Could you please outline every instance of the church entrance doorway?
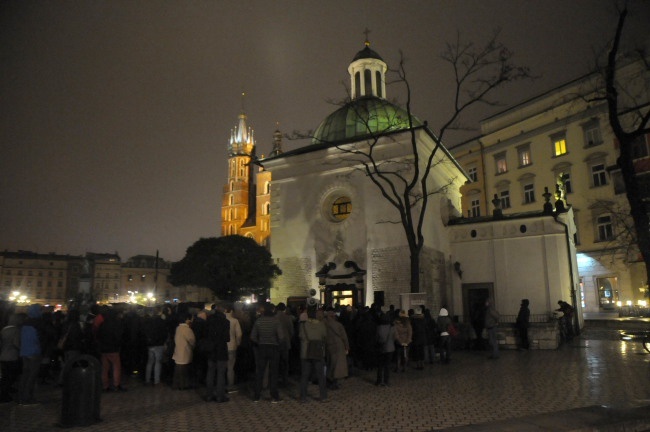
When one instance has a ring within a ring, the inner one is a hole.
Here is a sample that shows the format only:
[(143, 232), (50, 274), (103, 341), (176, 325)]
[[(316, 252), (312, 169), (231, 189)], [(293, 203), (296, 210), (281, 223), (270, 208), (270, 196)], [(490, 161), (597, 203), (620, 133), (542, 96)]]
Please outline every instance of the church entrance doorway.
[(320, 271), (315, 274), (319, 280), (320, 291), (323, 295), (324, 307), (333, 307), (337, 305), (344, 306), (352, 306), (356, 308), (364, 305), (364, 278), (366, 274), (365, 270), (358, 267), (356, 263), (352, 261), (346, 261), (341, 269), (337, 272), (337, 265), (333, 262), (326, 263)]
[(486, 342), (483, 337), (485, 314), (485, 302), (488, 298), (492, 303), (494, 300), (494, 288), (493, 283), (473, 283), (469, 284), (462, 284), (463, 300), (463, 312), (464, 322), (469, 323), (474, 334), (474, 349), (484, 349)]
[(334, 285), (326, 285), (325, 294), (325, 305), (335, 307), (336, 305), (343, 306), (350, 306), (357, 308), (359, 304), (362, 304), (361, 292), (355, 284), (338, 283)]

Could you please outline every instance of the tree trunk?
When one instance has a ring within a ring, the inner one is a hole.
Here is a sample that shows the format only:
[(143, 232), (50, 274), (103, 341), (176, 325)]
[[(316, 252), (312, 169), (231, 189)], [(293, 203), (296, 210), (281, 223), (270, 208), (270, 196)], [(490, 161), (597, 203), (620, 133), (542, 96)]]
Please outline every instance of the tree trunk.
[(416, 249), (417, 250), (411, 250), (410, 259), (410, 271), (411, 276), (410, 281), (411, 293), (420, 293), (420, 251)]
[[(637, 244), (646, 268), (646, 276), (645, 285), (649, 286), (650, 276), (650, 220), (646, 206), (643, 197), (643, 193), (639, 189), (634, 163), (631, 153), (632, 142), (626, 142), (620, 141), (620, 156), (617, 162), (622, 174), (626, 189), (626, 194), (630, 209), (630, 213), (633, 220), (637, 239)], [(649, 292), (646, 291), (646, 297)]]

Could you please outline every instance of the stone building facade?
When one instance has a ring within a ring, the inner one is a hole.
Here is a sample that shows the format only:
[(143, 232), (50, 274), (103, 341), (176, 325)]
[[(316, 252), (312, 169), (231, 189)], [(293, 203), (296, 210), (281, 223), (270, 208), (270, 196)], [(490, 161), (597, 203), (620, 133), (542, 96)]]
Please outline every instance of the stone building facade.
[[(634, 242), (625, 234), (630, 222), (625, 190), (616, 162), (618, 155), (618, 144), (609, 126), (607, 104), (597, 96), (602, 90), (601, 76), (594, 73), (573, 81), (507, 109), (482, 121), (481, 136), (450, 148), (451, 152), (469, 174), (471, 182), (462, 187), (464, 216), (471, 218), (487, 215), (494, 197), (498, 198), (503, 214), (517, 214), (539, 207), (546, 186), (554, 194), (556, 183), (564, 200), (573, 208), (577, 228), (576, 237), (580, 278), (579, 302), (587, 314), (614, 311), (627, 304), (643, 304), (646, 300), (645, 268)], [(630, 98), (641, 104), (650, 101), (647, 84), (648, 72), (633, 63), (621, 68), (619, 78), (627, 83), (640, 82), (631, 88)], [(650, 136), (639, 140), (633, 150), (638, 175), (650, 199)], [(629, 111), (628, 120), (635, 112)]]

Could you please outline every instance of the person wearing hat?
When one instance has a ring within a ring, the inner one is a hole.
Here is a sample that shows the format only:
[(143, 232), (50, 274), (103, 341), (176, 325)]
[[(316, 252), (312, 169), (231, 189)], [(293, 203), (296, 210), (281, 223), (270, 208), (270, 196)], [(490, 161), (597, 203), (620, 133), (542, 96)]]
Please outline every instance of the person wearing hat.
[(451, 340), (449, 332), (447, 330), (452, 322), (446, 307), (442, 307), (439, 312), (439, 315), (437, 321), (437, 326), (440, 331), (440, 339), (439, 343), (440, 357), (441, 363), (446, 364), (450, 363), (451, 345)]
[(519, 350), (528, 350), (529, 348), (528, 331), (530, 315), (529, 304), (529, 299), (522, 299), (520, 309), (517, 316), (516, 321), (516, 326), (518, 333), (520, 337), (520, 345)]

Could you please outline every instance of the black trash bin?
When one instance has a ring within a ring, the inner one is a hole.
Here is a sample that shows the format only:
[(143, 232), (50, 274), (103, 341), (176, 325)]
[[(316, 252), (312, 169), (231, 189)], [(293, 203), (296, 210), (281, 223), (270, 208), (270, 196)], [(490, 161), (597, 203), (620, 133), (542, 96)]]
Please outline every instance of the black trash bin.
[(102, 388), (101, 381), (101, 366), (99, 361), (91, 355), (81, 355), (66, 362), (63, 373), (63, 389), (61, 421), (60, 425), (64, 427), (81, 426), (87, 426), (100, 421), (100, 401)]

